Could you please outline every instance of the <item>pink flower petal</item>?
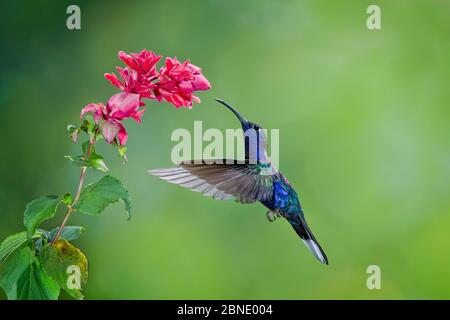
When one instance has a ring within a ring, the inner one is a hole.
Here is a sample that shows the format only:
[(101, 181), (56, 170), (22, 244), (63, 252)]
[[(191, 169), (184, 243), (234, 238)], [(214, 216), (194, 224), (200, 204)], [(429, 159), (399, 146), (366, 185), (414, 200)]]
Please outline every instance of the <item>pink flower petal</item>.
[(102, 103), (98, 103), (96, 104), (92, 103), (87, 105), (86, 105), (81, 111), (80, 119), (84, 119), (83, 118), (86, 113), (94, 113), (94, 119), (97, 124), (99, 120), (103, 115), (104, 110), (104, 106)]
[(126, 130), (124, 126), (120, 123), (118, 123), (120, 129), (117, 135), (118, 141), (120, 145), (125, 145), (127, 141), (128, 137), (127, 131)]
[(101, 127), (102, 134), (105, 139), (107, 143), (111, 144), (121, 128), (119, 127), (120, 123), (108, 121), (106, 121), (102, 123), (100, 129)]
[(125, 53), (124, 51), (120, 51), (118, 54), (119, 59), (120, 59), (126, 64), (130, 67), (136, 70), (139, 70), (139, 66), (133, 58)]
[(200, 68), (186, 61), (181, 63), (175, 58), (166, 57), (165, 65), (160, 70), (160, 74), (158, 81), (153, 89), (155, 96), (158, 101), (165, 100), (179, 108), (180, 106), (191, 107), (194, 102), (200, 102), (199, 98), (193, 95), (193, 92), (201, 90), (207, 90), (211, 88), (210, 83), (202, 73)]
[(107, 79), (111, 84), (115, 86), (121, 90), (124, 90), (124, 86), (123, 85), (114, 73), (105, 73), (104, 75), (105, 79)]
[(192, 83), (193, 87), (195, 91), (200, 90), (208, 90), (212, 87), (211, 86), (209, 82), (203, 74), (198, 74), (200, 75), (196, 75), (195, 79)]
[(133, 115), (134, 120), (139, 123), (143, 122), (142, 121), (142, 117), (146, 110), (145, 108), (144, 108), (140, 110)]
[(155, 66), (161, 58), (161, 56), (157, 56), (153, 51), (148, 51), (144, 49), (139, 54), (133, 53), (129, 55), (122, 51), (119, 52), (119, 58), (132, 69), (136, 71), (141, 75), (145, 75), (147, 77), (152, 76), (156, 74), (156, 70)]
[(121, 120), (127, 118), (133, 117), (138, 110), (140, 98), (139, 94), (129, 93), (124, 92), (117, 94), (113, 95), (108, 101), (107, 107), (110, 111), (108, 116), (118, 120)]

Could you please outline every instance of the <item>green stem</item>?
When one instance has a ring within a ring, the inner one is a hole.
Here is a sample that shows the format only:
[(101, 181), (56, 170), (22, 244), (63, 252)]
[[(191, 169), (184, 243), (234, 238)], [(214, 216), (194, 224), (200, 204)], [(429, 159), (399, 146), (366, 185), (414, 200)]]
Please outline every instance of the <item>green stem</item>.
[[(73, 212), (74, 211), (74, 207), (78, 201), (80, 197), (84, 182), (87, 170), (87, 167), (82, 167), (79, 182), (76, 195), (72, 203), (73, 204), (68, 205), (68, 209), (60, 226), (57, 233), (56, 234), (52, 240), (51, 239), (50, 245), (52, 245), (59, 239), (64, 228), (69, 218)], [(87, 152), (87, 157), (89, 157), (91, 153), (92, 147), (95, 142), (94, 140), (92, 143), (91, 141)]]

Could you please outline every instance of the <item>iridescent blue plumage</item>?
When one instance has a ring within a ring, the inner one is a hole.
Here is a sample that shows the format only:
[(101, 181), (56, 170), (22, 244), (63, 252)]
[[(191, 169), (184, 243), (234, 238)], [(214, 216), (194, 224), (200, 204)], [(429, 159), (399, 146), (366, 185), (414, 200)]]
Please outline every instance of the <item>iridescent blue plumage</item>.
[(274, 209), (284, 210), (288, 209), (288, 208), (290, 197), (289, 193), (284, 186), (283, 186), (281, 181), (276, 181), (274, 184), (274, 196), (273, 200), (271, 204), (271, 209), (276, 210)]
[(290, 221), (296, 221), (297, 214), (303, 218), (303, 211), (296, 192), (284, 178), (285, 177), (280, 176), (274, 181), (273, 186), (273, 198), (269, 201), (262, 202), (267, 208), (273, 211), (277, 211), (282, 212), (284, 217)]
[[(328, 259), (307, 224), (303, 212), (297, 193), (286, 178), (275, 168), (271, 164), (267, 157), (266, 148), (266, 140), (260, 126), (248, 121), (237, 111), (222, 100), (217, 100), (228, 108), (238, 117), (245, 135), (245, 162), (241, 162), (231, 159), (222, 159), (187, 162), (180, 163), (179, 167), (175, 168), (150, 170), (149, 172), (169, 182), (177, 184), (220, 200), (234, 199), (242, 203), (252, 203), (258, 201), (268, 208), (267, 217), (272, 222), (276, 216), (284, 217), (290, 224), (318, 260), (324, 264), (328, 264)], [(254, 139), (250, 139), (251, 135), (246, 134), (250, 131), (253, 132)]]

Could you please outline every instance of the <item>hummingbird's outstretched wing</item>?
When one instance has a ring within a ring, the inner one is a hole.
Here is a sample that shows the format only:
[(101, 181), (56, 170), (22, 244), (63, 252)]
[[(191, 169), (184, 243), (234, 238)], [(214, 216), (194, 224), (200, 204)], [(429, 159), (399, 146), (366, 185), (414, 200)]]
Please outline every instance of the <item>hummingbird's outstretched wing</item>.
[(173, 168), (149, 170), (150, 174), (157, 176), (171, 183), (178, 184), (192, 190), (214, 198), (214, 199), (223, 200), (235, 199), (240, 202), (247, 203), (269, 200), (273, 194), (273, 176), (272, 172), (273, 168), (269, 165), (257, 164), (240, 163), (234, 160), (223, 160), (219, 162), (211, 160), (184, 162), (180, 163), (178, 167)]

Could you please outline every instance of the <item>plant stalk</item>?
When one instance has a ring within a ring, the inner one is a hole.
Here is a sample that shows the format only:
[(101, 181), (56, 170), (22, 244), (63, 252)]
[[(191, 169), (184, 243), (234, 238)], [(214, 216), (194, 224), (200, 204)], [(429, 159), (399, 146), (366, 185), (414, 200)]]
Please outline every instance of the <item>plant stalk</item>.
[[(68, 209), (60, 226), (57, 233), (56, 234), (52, 240), (51, 239), (50, 245), (52, 245), (59, 239), (64, 228), (69, 218), (73, 212), (74, 211), (74, 207), (78, 201), (80, 197), (84, 182), (87, 170), (87, 167), (82, 167), (81, 171), (77, 192), (73, 201), (68, 207)], [(89, 147), (87, 151), (87, 157), (89, 157), (91, 153), (92, 147), (95, 142), (96, 141), (91, 141)]]

